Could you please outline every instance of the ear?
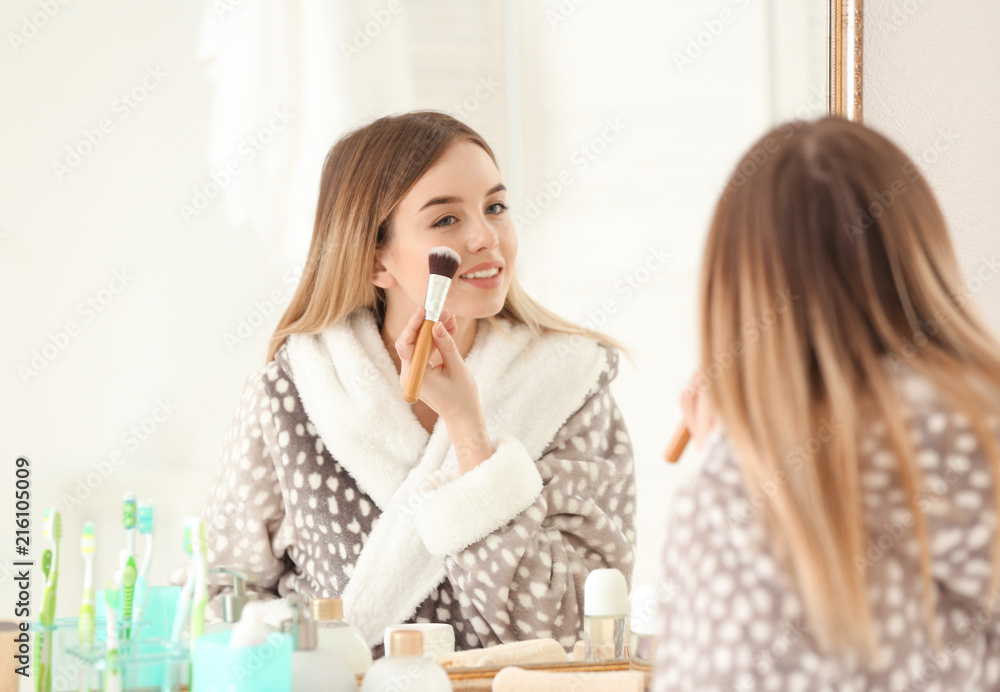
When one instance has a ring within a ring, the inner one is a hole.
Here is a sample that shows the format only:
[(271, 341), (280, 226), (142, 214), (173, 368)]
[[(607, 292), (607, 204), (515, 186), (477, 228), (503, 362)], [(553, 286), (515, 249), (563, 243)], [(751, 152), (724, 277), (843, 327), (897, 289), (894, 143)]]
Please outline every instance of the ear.
[(378, 249), (375, 254), (371, 280), (374, 285), (383, 289), (387, 289), (396, 283), (395, 278), (389, 270), (385, 266), (381, 260), (385, 249)]

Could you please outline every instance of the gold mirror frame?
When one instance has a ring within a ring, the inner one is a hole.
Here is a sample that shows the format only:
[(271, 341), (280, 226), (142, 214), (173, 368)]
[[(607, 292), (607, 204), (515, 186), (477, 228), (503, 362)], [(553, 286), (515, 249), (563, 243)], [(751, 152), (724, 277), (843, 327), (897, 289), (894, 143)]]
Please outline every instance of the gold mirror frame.
[(828, 113), (858, 122), (863, 122), (863, 39), (864, 33), (863, 10), (864, 0), (829, 0), (829, 41), (827, 93)]

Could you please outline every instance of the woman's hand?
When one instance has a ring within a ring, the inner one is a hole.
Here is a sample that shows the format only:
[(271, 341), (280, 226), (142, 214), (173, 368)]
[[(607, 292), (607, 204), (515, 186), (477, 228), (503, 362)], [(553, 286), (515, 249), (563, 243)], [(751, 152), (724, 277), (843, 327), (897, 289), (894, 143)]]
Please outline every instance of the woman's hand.
[[(494, 454), (494, 450), (488, 436), (476, 382), (460, 353), (453, 337), (457, 328), (456, 318), (445, 309), (440, 320), (432, 326), (432, 345), (429, 360), (419, 395), (419, 399), (438, 414), (444, 421), (456, 452), (459, 468), (463, 474)], [(419, 305), (394, 345), (401, 360), (400, 383), (405, 388), (419, 331), (425, 319), (425, 308)]]
[(716, 424), (715, 414), (710, 402), (709, 394), (697, 386), (699, 378), (696, 373), (682, 392), (680, 399), (680, 403), (685, 421), (699, 451), (703, 448), (706, 441)]

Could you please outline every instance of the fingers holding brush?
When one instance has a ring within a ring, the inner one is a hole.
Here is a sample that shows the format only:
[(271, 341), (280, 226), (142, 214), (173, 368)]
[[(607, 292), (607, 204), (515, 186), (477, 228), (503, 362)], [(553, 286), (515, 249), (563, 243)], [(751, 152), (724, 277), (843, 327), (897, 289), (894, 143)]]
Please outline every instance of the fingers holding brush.
[(441, 363), (437, 365), (429, 364), (419, 398), (447, 421), (468, 413), (478, 412), (480, 408), (478, 388), (473, 375), (459, 352), (458, 347), (453, 337), (454, 329), (449, 330), (447, 320), (443, 320), (433, 326), (432, 335), (435, 351)]
[(709, 435), (716, 425), (716, 420), (714, 410), (711, 404), (709, 393), (697, 385), (697, 374), (682, 392), (680, 402), (686, 424), (691, 436), (695, 442), (698, 449), (702, 448)]
[[(405, 387), (421, 328), (425, 321), (426, 311), (423, 306), (418, 306), (398, 338), (394, 345), (395, 349), (401, 361), (400, 383)], [(445, 309), (442, 314), (439, 324), (443, 324), (449, 334), (454, 335), (457, 330), (457, 321), (454, 315)], [(432, 339), (429, 360), (429, 367), (433, 367), (441, 364), (442, 359)]]

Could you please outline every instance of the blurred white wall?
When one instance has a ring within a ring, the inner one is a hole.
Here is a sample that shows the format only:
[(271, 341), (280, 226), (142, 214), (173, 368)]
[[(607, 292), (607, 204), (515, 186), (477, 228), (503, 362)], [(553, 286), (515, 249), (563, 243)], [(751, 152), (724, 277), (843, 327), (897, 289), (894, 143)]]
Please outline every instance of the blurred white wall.
[[(98, 535), (97, 586), (111, 577), (121, 542), (120, 501), (126, 489), (155, 500), (159, 539), (152, 580), (161, 581), (181, 560), (181, 518), (199, 511), (244, 379), (262, 364), (269, 335), (291, 294), (309, 237), (319, 175), (288, 188), (281, 176), (304, 141), (328, 140), (316, 153), (318, 161), (342, 129), (411, 108), (437, 108), (464, 118), (495, 146), (504, 176), (521, 195), (510, 200), (521, 225), (520, 273), (532, 294), (561, 314), (609, 332), (633, 350), (634, 364), (624, 361), (615, 392), (633, 435), (640, 483), (638, 582), (657, 579), (664, 514), (678, 477), (696, 464), (695, 454), (674, 468), (662, 461), (662, 451), (680, 416), (676, 399), (694, 366), (694, 289), (705, 229), (717, 194), (740, 153), (779, 117), (819, 114), (818, 81), (777, 72), (771, 53), (795, 50), (776, 37), (776, 26), (803, 24), (801, 15), (776, 15), (782, 3), (735, 0), (528, 1), (509, 3), (415, 0), (394, 13), (388, 0), (331, 4), (327, 75), (329, 122), (315, 123), (296, 104), (317, 102), (302, 85), (280, 80), (233, 129), (228, 155), (212, 134), (215, 79), (202, 42), (207, 8), (229, 7), (216, 17), (225, 29), (253, 6), (239, 0), (132, 3), (121, 1), (6, 0), (0, 13), (4, 35), (0, 88), (8, 97), (0, 143), (4, 164), (0, 176), (0, 322), (5, 332), (0, 360), (0, 452), (12, 483), (15, 456), (31, 457), (34, 517), (32, 558), (40, 559), (42, 509), (57, 504), (64, 513), (64, 556), (58, 615), (75, 616), (79, 595), (78, 537), (84, 520), (94, 520)], [(282, 212), (266, 225), (235, 216), (222, 196), (190, 216), (184, 209), (233, 160), (239, 164), (230, 192), (253, 180), (274, 180), (274, 198), (258, 193), (236, 211)], [(13, 603), (11, 534), (0, 551), (0, 607)], [(826, 31), (823, 16), (811, 42), (788, 32), (790, 44), (806, 44), (813, 60)], [(274, 130), (252, 159), (239, 147), (268, 127)], [(0, 516), (11, 517), (12, 501), (0, 498)], [(291, 115), (278, 131), (275, 107)], [(316, 85), (315, 75), (303, 66), (303, 84)]]
[(892, 138), (916, 161), (934, 189), (948, 220), (968, 291), (988, 319), (995, 333), (1000, 333), (1000, 197), (997, 192), (1000, 175), (1000, 137), (997, 133), (1000, 105), (1000, 4), (987, 0), (971, 0), (961, 3), (870, 3), (866, 6), (864, 74), (864, 116), (866, 123)]

